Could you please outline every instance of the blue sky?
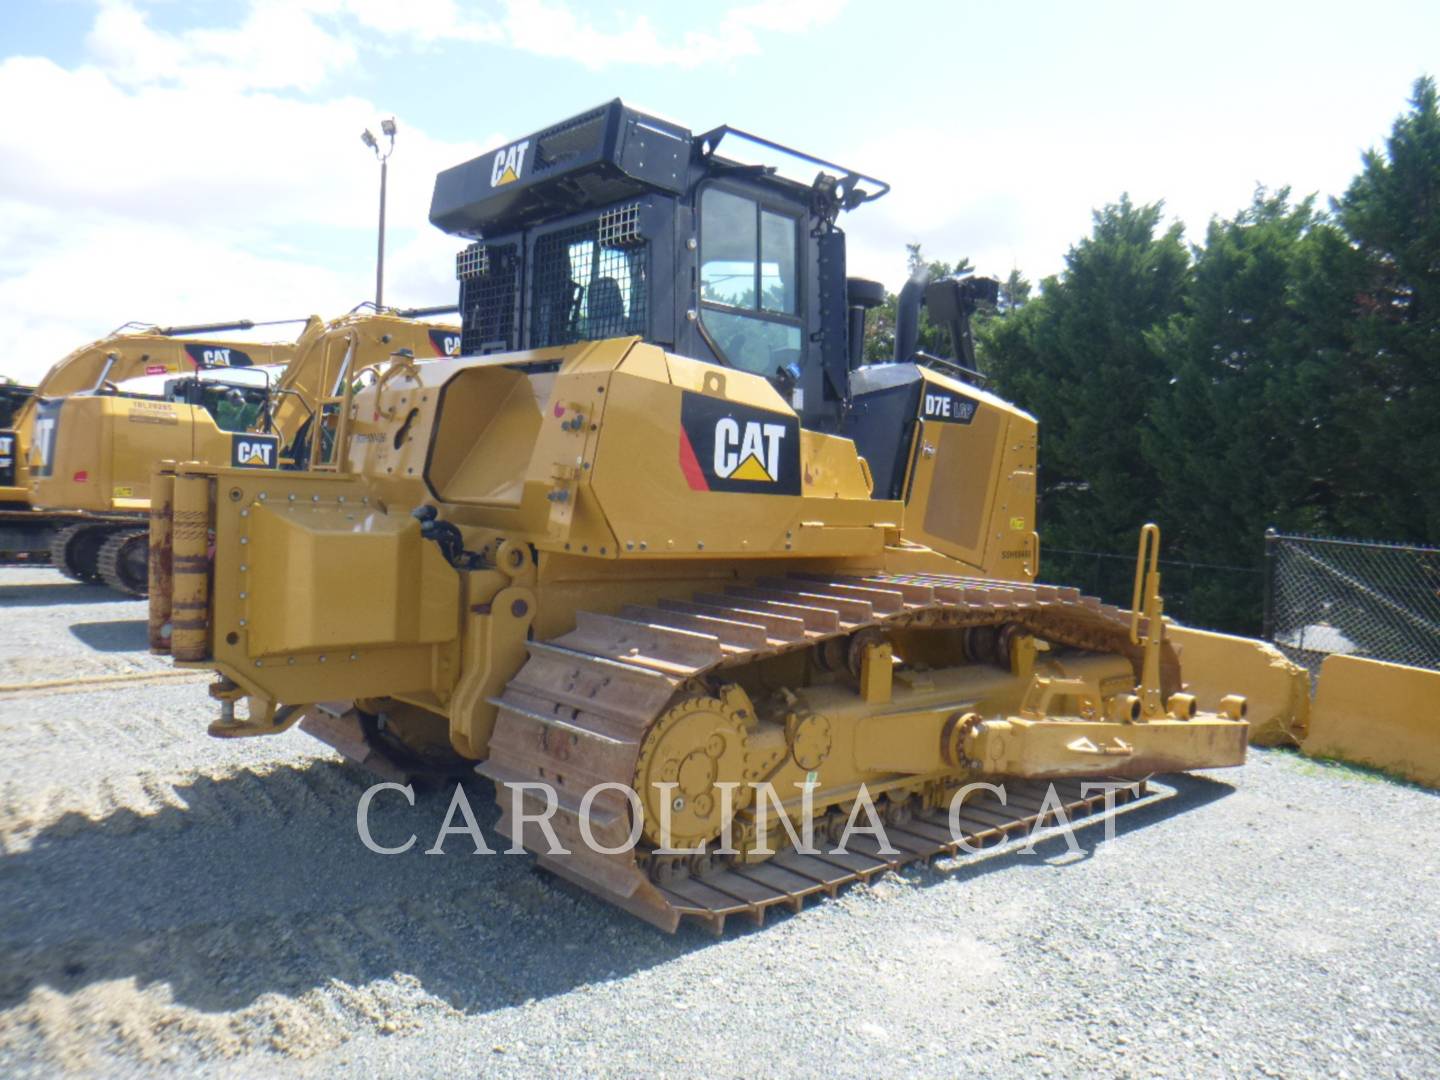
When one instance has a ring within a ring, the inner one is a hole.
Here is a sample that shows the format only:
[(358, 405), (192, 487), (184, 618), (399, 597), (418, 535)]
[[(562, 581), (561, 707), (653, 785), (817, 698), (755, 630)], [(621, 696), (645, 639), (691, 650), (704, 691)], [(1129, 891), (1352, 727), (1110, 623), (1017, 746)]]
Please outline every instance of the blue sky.
[(1089, 230), (1091, 210), (1127, 191), (1139, 201), (1161, 200), (1198, 240), (1210, 215), (1233, 215), (1259, 183), (1329, 196), (1344, 190), (1365, 148), (1380, 144), (1418, 74), (1440, 70), (1440, 4), (1273, 4), (851, 3), (787, 0), (603, 5), (564, 0), (207, 0), (7, 0), (0, 63), (0, 310), (18, 346), (0, 373), (33, 378), (68, 349), (133, 318), (158, 322), (339, 313), (371, 294), (376, 170), (357, 134), (392, 113), (401, 126), (392, 168), (387, 299), (400, 304), (451, 301), (455, 242), (425, 224), (434, 171), (618, 95), (700, 130), (728, 122), (882, 176), (894, 193), (850, 217), (851, 271), (897, 284), (904, 276), (904, 243), (919, 240), (934, 258), (970, 257), (981, 270), (1002, 276), (1015, 266), (1034, 279), (1061, 269), (1066, 249)]

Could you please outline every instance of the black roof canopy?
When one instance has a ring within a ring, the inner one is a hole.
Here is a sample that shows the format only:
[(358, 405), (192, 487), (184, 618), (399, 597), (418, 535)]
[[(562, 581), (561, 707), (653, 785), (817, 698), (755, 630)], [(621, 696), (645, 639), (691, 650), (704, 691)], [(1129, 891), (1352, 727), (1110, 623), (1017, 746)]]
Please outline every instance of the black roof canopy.
[(679, 194), (685, 190), (692, 146), (691, 132), (680, 126), (640, 112), (618, 99), (444, 171), (437, 176), (430, 213), (431, 223), (448, 232), (471, 236), (522, 228), (591, 206), (605, 205), (653, 190)]
[[(726, 125), (695, 136), (685, 127), (638, 110), (617, 99), (446, 170), (437, 175), (430, 213), (431, 223), (448, 232), (474, 238), (519, 230), (592, 207), (603, 207), (650, 192), (679, 195), (702, 176), (741, 171), (796, 196), (807, 197), (813, 186), (828, 217), (886, 194), (889, 185), (860, 172)], [(761, 164), (747, 165), (717, 152), (727, 137), (726, 148), (755, 149), (823, 172), (814, 180), (780, 175), (775, 168)]]

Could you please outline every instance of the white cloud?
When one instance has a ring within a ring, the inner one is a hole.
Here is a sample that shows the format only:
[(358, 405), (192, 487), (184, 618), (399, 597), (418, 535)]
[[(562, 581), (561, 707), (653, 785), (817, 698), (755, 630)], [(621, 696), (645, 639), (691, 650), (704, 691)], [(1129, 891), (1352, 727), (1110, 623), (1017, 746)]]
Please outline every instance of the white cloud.
[(226, 85), (246, 89), (317, 89), (332, 75), (355, 64), (359, 53), (351, 29), (369, 31), (364, 43), (382, 49), (388, 38), (423, 46), (443, 41), (498, 44), (536, 55), (575, 62), (592, 71), (618, 66), (697, 68), (759, 54), (761, 33), (799, 34), (834, 20), (842, 11), (846, 0), (773, 0), (724, 8), (675, 35), (665, 35), (644, 15), (597, 19), (587, 6), (555, 0), (501, 0), (493, 15), (453, 0), (256, 0), (239, 27), (162, 32), (152, 29), (144, 12), (129, 0), (104, 0), (88, 42), (91, 51), (117, 80), (127, 85), (166, 83)]
[(200, 28), (171, 33), (154, 30), (143, 13), (125, 0), (103, 0), (86, 45), (109, 76), (124, 86), (176, 84), (209, 90), (291, 89), (314, 90), (334, 74), (353, 64), (357, 58), (355, 47), (341, 35), (321, 27), (303, 5), (277, 0), (254, 0), (242, 24), (232, 28)]
[(760, 53), (756, 32), (800, 33), (836, 18), (844, 6), (841, 0), (818, 4), (813, 0), (777, 0), (728, 8), (702, 28), (685, 30), (677, 40), (668, 40), (643, 16), (636, 16), (622, 30), (603, 30), (570, 6), (550, 0), (504, 0), (504, 15), (497, 23), (498, 34), (509, 46), (542, 56), (572, 60), (594, 70), (614, 65), (672, 66), (691, 69)]
[(1129, 194), (1135, 203), (1164, 202), (1165, 226), (1179, 220), (1189, 242), (1200, 243), (1211, 216), (1229, 217), (1248, 204), (1256, 184), (1293, 185), (1296, 199), (1317, 190), (1322, 197), (1342, 191), (1356, 167), (1369, 117), (1348, 118), (1353, 134), (1335, 135), (1336, 117), (1319, 111), (1288, 116), (1283, 134), (1262, 117), (1250, 120), (1218, 109), (1213, 115), (1192, 116), (1182, 123), (1069, 127), (1034, 116), (1015, 126), (1005, 117), (980, 117), (962, 127), (946, 128), (942, 116), (922, 115), (916, 124), (861, 141), (844, 152), (844, 160), (875, 172), (894, 186), (890, 194), (853, 214), (843, 223), (850, 238), (850, 271), (898, 287), (906, 276), (904, 243), (919, 241), (929, 257), (951, 261), (967, 255), (980, 273), (1003, 278), (1015, 267), (1033, 281), (1062, 270), (1067, 249), (1092, 232), (1092, 211)]
[[(4, 374), (33, 380), (69, 349), (133, 319), (172, 323), (339, 313), (372, 294), (376, 175), (356, 137), (382, 115), (369, 100), (323, 93), (336, 75), (355, 68), (366, 50), (425, 47), (441, 41), (486, 42), (600, 68), (619, 63), (696, 67), (757, 53), (760, 34), (801, 32), (833, 18), (840, 4), (787, 0), (731, 6), (676, 34), (664, 34), (643, 17), (603, 16), (553, 0), (505, 0), (487, 8), (446, 0), (253, 0), (237, 25), (158, 28), (141, 0), (100, 0), (85, 41), (89, 62), (69, 69), (45, 58), (13, 56), (0, 62), (0, 100), (27, 102), (0, 126), (0, 311), (12, 343)], [(456, 144), (430, 138), (419, 123), (404, 115), (390, 177), (386, 296), (391, 302), (429, 304), (454, 298), (453, 257), (460, 242), (431, 228), (426, 218), (434, 174), (500, 140)]]
[(644, 15), (596, 15), (597, 6), (554, 0), (500, 0), (489, 15), (455, 0), (412, 0), (406, 4), (388, 0), (294, 0), (312, 14), (331, 17), (339, 25), (347, 19), (364, 28), (417, 42), (466, 41), (499, 44), (536, 55), (573, 61), (593, 71), (616, 66), (672, 66), (690, 69), (759, 53), (758, 33), (800, 33), (831, 21), (840, 14), (846, 0), (773, 0), (708, 11), (690, 27), (670, 36), (661, 31)]
[(470, 41), (495, 42), (502, 38), (502, 31), (494, 21), (485, 17), (474, 18), (462, 5), (450, 0), (307, 0), (313, 10), (334, 14), (346, 14), (367, 29), (388, 35), (402, 36), (418, 42), (451, 41)]
[[(178, 323), (244, 317), (260, 319), (317, 313), (333, 317), (373, 294), (373, 227), (378, 177), (357, 135), (381, 115), (371, 102), (353, 97), (304, 102), (259, 90), (242, 90), (229, 78), (202, 85), (127, 84), (96, 66), (67, 70), (44, 58), (11, 58), (0, 63), (0, 100), (27, 100), (0, 128), (0, 315), (12, 337), (4, 374), (33, 380), (65, 352), (130, 320)], [(431, 228), (426, 217), (435, 172), (478, 153), (479, 145), (440, 142), (401, 114), (398, 148), (390, 170), (387, 298), (398, 303), (434, 304), (454, 299), (453, 256), (461, 243)], [(171, 47), (137, 40), (156, 58)]]

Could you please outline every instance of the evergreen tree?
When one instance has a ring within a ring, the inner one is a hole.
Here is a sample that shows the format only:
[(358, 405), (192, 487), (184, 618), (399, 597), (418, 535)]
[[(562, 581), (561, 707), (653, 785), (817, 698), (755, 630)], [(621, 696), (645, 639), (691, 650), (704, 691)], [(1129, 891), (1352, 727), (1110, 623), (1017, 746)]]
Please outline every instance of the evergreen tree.
[(1004, 317), (986, 320), (980, 332), (982, 365), (992, 374), (996, 390), (1036, 415), (1041, 423), (1039, 493), (1042, 536), (1052, 547), (1112, 551), (1128, 546), (1140, 524), (1154, 516), (1158, 507), (1156, 471), (1147, 457), (1141, 433), (1153, 403), (1168, 384), (1168, 373), (1151, 335), (1179, 313), (1189, 273), (1189, 257), (1178, 223), (1161, 231), (1162, 205), (1136, 205), (1127, 196), (1095, 213), (1093, 233), (1070, 250), (1063, 274), (1043, 281), (1040, 294)]
[[(1327, 381), (1336, 358), (1319, 347), (1328, 323), (1315, 309), (1334, 306), (1323, 288), (1304, 295), (1296, 286), (1323, 224), (1317, 221), (1312, 197), (1292, 206), (1287, 188), (1271, 194), (1260, 188), (1250, 206), (1229, 220), (1211, 220), (1204, 245), (1193, 250), (1194, 265), (1183, 310), (1149, 335), (1170, 376), (1152, 406), (1142, 440), (1158, 481), (1157, 518), (1164, 532), (1167, 556), (1199, 562), (1253, 568), (1261, 567), (1263, 528), (1323, 529), (1329, 516), (1324, 502), (1330, 490), (1323, 434), (1328, 427), (1327, 401), (1314, 387)], [(1259, 581), (1244, 574), (1196, 572), (1183, 602), (1186, 618), (1203, 625), (1242, 628), (1252, 622), (1259, 603)]]
[(1031, 284), (1016, 267), (1000, 285), (997, 312), (1003, 314), (1023, 307), (1029, 300), (1032, 289)]
[(1354, 454), (1355, 469), (1337, 511), (1339, 527), (1356, 535), (1440, 542), (1440, 335), (1440, 111), (1434, 79), (1423, 77), (1414, 84), (1410, 110), (1395, 121), (1383, 154), (1372, 150), (1363, 157), (1363, 169), (1333, 208), (1356, 256), (1353, 261), (1332, 253), (1340, 281), (1355, 288), (1349, 296), (1349, 366), (1336, 386), (1338, 428)]

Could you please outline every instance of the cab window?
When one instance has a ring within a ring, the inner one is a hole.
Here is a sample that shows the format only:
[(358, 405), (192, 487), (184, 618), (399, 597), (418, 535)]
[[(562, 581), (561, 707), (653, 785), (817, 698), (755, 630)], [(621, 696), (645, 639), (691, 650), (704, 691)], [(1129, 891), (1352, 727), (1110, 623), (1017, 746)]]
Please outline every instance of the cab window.
[(250, 430), (259, 418), (265, 396), (263, 391), (214, 383), (203, 385), (202, 405), (213, 417), (218, 428), (225, 431), (240, 432)]
[(711, 187), (701, 195), (701, 316), (705, 329), (732, 366), (768, 376), (800, 359), (802, 328), (798, 313), (797, 253), (799, 220), (764, 208), (756, 200)]

